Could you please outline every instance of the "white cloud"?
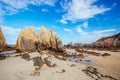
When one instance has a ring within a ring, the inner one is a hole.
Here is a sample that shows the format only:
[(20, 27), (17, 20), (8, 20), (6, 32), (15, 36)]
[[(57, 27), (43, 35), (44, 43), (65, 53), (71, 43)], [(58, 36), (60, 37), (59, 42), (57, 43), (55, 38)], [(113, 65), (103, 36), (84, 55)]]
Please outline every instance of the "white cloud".
[(88, 28), (88, 22), (84, 22), (82, 26), (85, 28)]
[(14, 35), (19, 34), (21, 30), (20, 28), (14, 28), (6, 26), (4, 26), (0, 25), (4, 34), (12, 35), (10, 34)]
[[(40, 6), (41, 5), (45, 5), (54, 6), (57, 1), (58, 0), (0, 0), (0, 25), (4, 19), (3, 19), (5, 15), (12, 15), (17, 13), (21, 11), (28, 10), (30, 10), (28, 6), (31, 5)], [(44, 9), (43, 11), (45, 11)]]
[(67, 24), (67, 21), (63, 20), (60, 20), (61, 23), (66, 24)]
[(64, 28), (64, 31), (71, 32), (73, 32), (73, 30), (66, 28)]
[(48, 10), (44, 8), (40, 11), (44, 12), (48, 12)]
[(104, 33), (116, 31), (116, 29), (108, 29), (106, 30), (99, 30), (93, 31), (93, 33), (100, 34), (100, 33)]
[(62, 4), (62, 8), (66, 11), (68, 12), (63, 15), (61, 20), (59, 21), (66, 24), (68, 20), (69, 21), (73, 21), (71, 22), (76, 21), (87, 19), (92, 18), (95, 16), (95, 15), (104, 13), (105, 12), (109, 10), (110, 10), (110, 8), (106, 8), (102, 6), (104, 5), (98, 6), (94, 4), (97, 0), (72, 0), (71, 2), (67, 2)]
[(14, 14), (22, 10), (27, 10), (30, 8), (27, 6), (31, 5), (40, 6), (41, 5), (45, 5), (54, 6), (57, 0), (1, 0), (0, 5), (0, 15), (5, 15)]
[(80, 35), (87, 36), (88, 34), (88, 32), (86, 32), (79, 26), (77, 26), (76, 29), (79, 34), (80, 32)]
[(88, 32), (83, 29), (81, 28), (83, 27), (78, 26), (77, 25), (76, 30), (80, 35), (80, 38), (79, 36), (80, 41), (87, 42), (85, 43), (90, 43), (95, 41), (101, 38), (101, 37), (105, 37), (113, 35), (113, 31), (114, 32), (117, 30), (115, 29), (109, 29), (101, 30), (97, 30), (90, 32), (88, 30)]
[(93, 31), (93, 34), (97, 34), (95, 35), (102, 37), (108, 36), (111, 32), (115, 32), (117, 30), (115, 29), (108, 29), (104, 30), (99, 30)]
[(54, 5), (57, 0), (1, 0), (2, 2), (11, 6), (14, 8), (18, 9), (27, 8), (28, 5), (42, 5), (46, 4), (44, 5), (54, 6)]

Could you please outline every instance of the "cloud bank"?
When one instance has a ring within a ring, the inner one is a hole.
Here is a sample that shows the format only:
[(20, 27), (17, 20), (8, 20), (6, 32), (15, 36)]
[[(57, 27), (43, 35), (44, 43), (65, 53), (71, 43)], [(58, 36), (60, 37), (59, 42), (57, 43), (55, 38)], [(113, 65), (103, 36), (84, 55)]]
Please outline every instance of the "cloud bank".
[(87, 19), (92, 18), (97, 15), (100, 14), (102, 14), (107, 11), (111, 9), (112, 8), (105, 8), (103, 5), (99, 6), (98, 6), (95, 4), (94, 3), (98, 1), (96, 0), (73, 0), (70, 2), (69, 2), (66, 0), (62, 5), (61, 3), (62, 8), (67, 12), (61, 17), (63, 18), (59, 21), (65, 24), (67, 24), (67, 21), (78, 22), (76, 21)]

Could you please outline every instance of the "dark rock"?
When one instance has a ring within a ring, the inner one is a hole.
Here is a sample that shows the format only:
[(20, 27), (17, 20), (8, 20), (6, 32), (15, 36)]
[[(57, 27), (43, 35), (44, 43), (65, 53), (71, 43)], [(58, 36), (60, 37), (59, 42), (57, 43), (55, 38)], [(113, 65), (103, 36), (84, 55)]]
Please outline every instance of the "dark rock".
[(45, 62), (43, 62), (41, 57), (34, 57), (33, 59), (34, 63), (34, 66), (37, 66), (41, 68), (44, 63)]
[(30, 60), (30, 55), (27, 53), (23, 54), (22, 53), (22, 58), (26, 60)]
[(72, 64), (69, 66), (73, 67), (77, 65), (76, 64)]
[(112, 54), (106, 53), (100, 55), (104, 57), (106, 56), (110, 56)]
[(48, 60), (47, 59), (46, 57), (44, 60), (46, 65), (49, 67), (55, 67), (57, 65), (55, 64), (50, 64), (52, 63)]
[(6, 56), (2, 54), (0, 54), (0, 60), (2, 60), (6, 58)]

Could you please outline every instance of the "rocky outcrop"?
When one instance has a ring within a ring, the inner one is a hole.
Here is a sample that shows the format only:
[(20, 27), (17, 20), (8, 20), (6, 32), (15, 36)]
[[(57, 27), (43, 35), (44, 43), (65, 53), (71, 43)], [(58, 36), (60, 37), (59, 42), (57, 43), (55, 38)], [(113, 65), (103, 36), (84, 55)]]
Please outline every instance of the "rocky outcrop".
[(22, 50), (35, 50), (35, 42), (38, 41), (37, 34), (36, 36), (35, 31), (33, 27), (30, 27), (26, 29), (21, 31), (18, 37), (16, 44), (16, 48)]
[(38, 42), (44, 47), (53, 49), (58, 50), (62, 48), (62, 43), (60, 39), (59, 40), (59, 36), (58, 38), (57, 36), (53, 30), (47, 30), (43, 25), (40, 30), (40, 34), (38, 34), (39, 38), (38, 36), (39, 40), (38, 38), (39, 41)]
[(100, 39), (92, 44), (94, 46), (92, 47), (101, 48), (120, 48), (120, 33), (117, 34), (112, 36), (106, 37), (104, 37)]
[(61, 50), (62, 48), (62, 44), (61, 40), (57, 36), (53, 30), (47, 30), (43, 25), (40, 30), (40, 33), (38, 34), (36, 34), (34, 28), (32, 27), (30, 27), (24, 30), (22, 30), (18, 38), (16, 43), (16, 47), (21, 50), (35, 50), (48, 49)]
[(4, 35), (3, 35), (1, 27), (0, 28), (0, 50), (4, 49), (6, 42), (5, 44), (6, 41)]

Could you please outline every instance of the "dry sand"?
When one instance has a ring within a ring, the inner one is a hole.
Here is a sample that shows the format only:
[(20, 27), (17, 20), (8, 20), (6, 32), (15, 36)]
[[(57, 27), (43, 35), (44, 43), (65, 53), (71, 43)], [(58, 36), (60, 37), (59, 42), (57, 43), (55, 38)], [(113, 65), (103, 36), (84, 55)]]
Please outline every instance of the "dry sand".
[[(39, 69), (40, 75), (38, 76), (33, 76), (29, 75), (35, 70), (35, 67), (33, 65), (33, 60), (27, 61), (23, 59), (22, 60), (20, 56), (18, 57), (13, 57), (5, 59), (0, 61), (0, 80), (96, 80), (92, 78), (84, 73), (82, 70), (86, 68), (88, 65), (81, 63), (69, 61), (63, 61), (58, 59), (53, 56), (50, 57), (50, 60), (51, 62), (56, 64), (58, 66), (52, 68), (47, 66), (44, 64), (40, 71)], [(104, 53), (108, 53), (112, 55), (110, 56), (103, 57), (101, 56), (97, 56), (89, 55), (89, 57), (90, 57), (96, 61), (96, 65), (93, 66), (96, 67), (100, 73), (108, 75), (110, 75), (118, 80), (120, 80), (120, 52), (116, 52), (102, 51), (95, 50), (93, 51), (98, 52), (102, 54)], [(42, 56), (39, 53), (35, 52), (31, 53), (30, 54), (31, 58), (38, 56)], [(44, 54), (43, 53), (42, 58), (45, 58), (49, 56), (51, 54)], [(112, 80), (114, 79), (105, 78), (103, 79), (100, 80)], [(71, 66), (72, 64), (77, 65), (72, 67)], [(76, 51), (74, 50), (69, 50), (74, 52)], [(62, 72), (63, 69), (66, 72)], [(89, 50), (92, 51), (94, 50)]]
[[(86, 66), (82, 64), (74, 62), (67, 61), (63, 61), (55, 58), (52, 55), (51, 59), (51, 62), (57, 64), (57, 66), (55, 67), (48, 67), (45, 65), (43, 65), (42, 69), (38, 72), (40, 72), (40, 75), (38, 76), (30, 76), (30, 74), (34, 72), (35, 67), (33, 67), (33, 61), (31, 60), (32, 61), (27, 61), (23, 59), (20, 58), (22, 57), (16, 57), (10, 58), (3, 60), (0, 61), (0, 80), (94, 80), (91, 77), (87, 76), (86, 75), (83, 71), (82, 73), (82, 68), (83, 70)], [(40, 56), (39, 53), (35, 52), (30, 54), (33, 57), (38, 55), (39, 56)], [(45, 54), (41, 57), (45, 57), (49, 56)], [(72, 67), (70, 65), (72, 64), (73, 64), (77, 65)], [(65, 72), (61, 73), (64, 68)]]

